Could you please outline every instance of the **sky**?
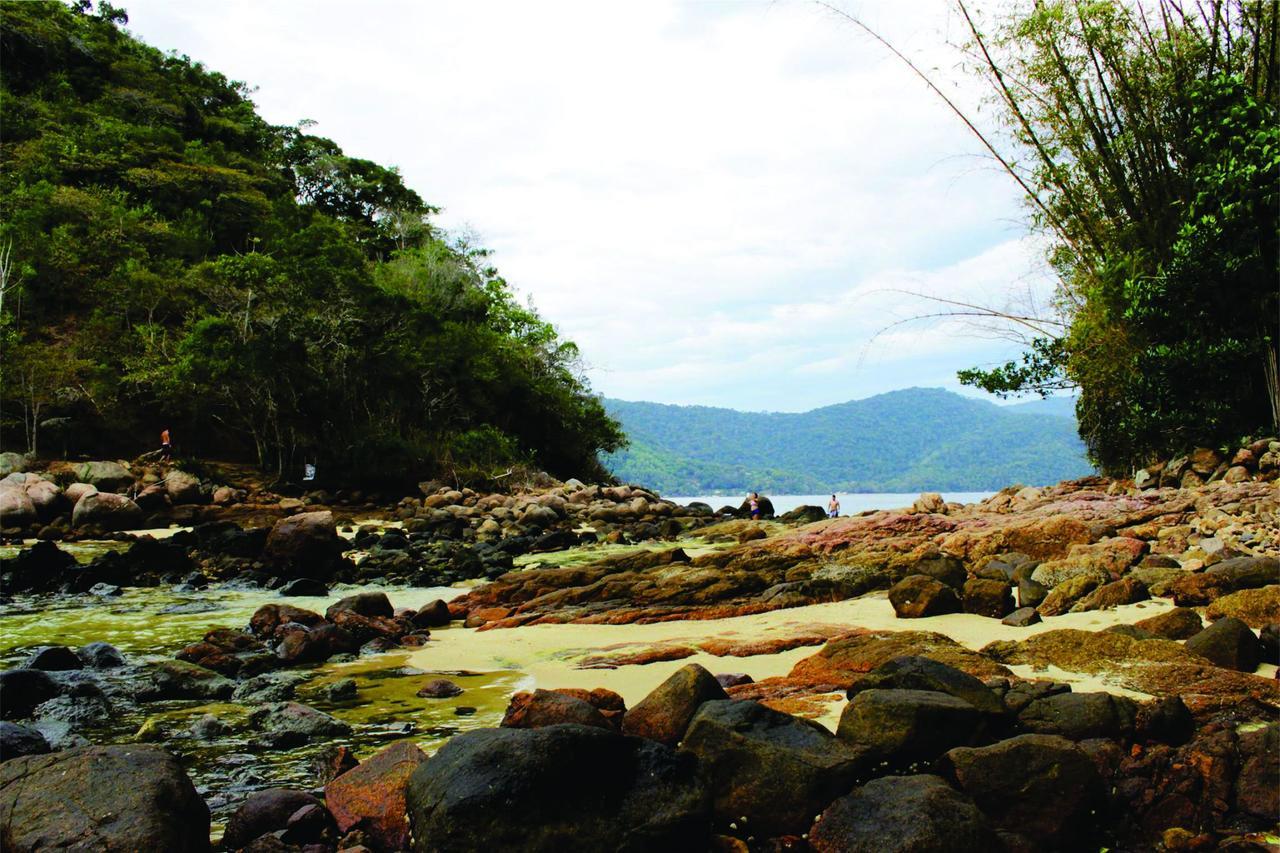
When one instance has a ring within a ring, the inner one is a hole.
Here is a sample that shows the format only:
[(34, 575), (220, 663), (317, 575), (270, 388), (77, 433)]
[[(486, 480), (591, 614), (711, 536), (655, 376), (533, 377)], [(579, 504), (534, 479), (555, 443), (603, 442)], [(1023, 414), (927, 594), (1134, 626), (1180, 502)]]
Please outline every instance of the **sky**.
[[(327, 0), (124, 0), (133, 34), (253, 86), (258, 111), (272, 124), (316, 123), (308, 132), (330, 137), (349, 154), (399, 168), (409, 186), (443, 210), (436, 223), (494, 250), (493, 261), (513, 288), (582, 350), (584, 371), (596, 391), (616, 398), (766, 411), (800, 411), (916, 385), (985, 396), (957, 384), (957, 369), (1003, 362), (1022, 351), (1016, 343), (956, 319), (910, 319), (939, 312), (939, 304), (912, 294), (999, 306), (1051, 291), (1041, 242), (1029, 233), (1020, 194), (943, 102), (889, 52), (822, 4), (781, 0), (647, 0), (643, 3), (493, 0), (370, 0), (357, 4)], [(979, 84), (959, 67), (960, 26), (944, 0), (835, 0), (891, 40), (984, 123)]]

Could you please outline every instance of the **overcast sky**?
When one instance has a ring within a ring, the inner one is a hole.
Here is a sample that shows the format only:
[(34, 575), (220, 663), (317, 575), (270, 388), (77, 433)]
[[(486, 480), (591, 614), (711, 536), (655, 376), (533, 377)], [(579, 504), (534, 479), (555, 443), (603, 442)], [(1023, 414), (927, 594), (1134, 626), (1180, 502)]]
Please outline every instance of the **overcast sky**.
[[(474, 231), (508, 281), (582, 350), (593, 388), (615, 398), (793, 412), (911, 386), (958, 388), (956, 369), (1004, 361), (1021, 350), (952, 321), (895, 322), (938, 309), (897, 289), (1003, 305), (1011, 292), (1045, 293), (1049, 283), (1015, 189), (943, 103), (886, 50), (822, 7), (808, 2), (430, 2), (295, 0), (123, 0), (135, 35), (255, 86), (258, 109), (272, 123), (317, 122), (311, 132), (332, 138), (349, 154), (399, 167), (408, 184), (443, 211), (439, 225)], [(959, 28), (942, 0), (846, 0), (838, 4), (876, 27), (973, 107), (979, 90), (956, 68)]]

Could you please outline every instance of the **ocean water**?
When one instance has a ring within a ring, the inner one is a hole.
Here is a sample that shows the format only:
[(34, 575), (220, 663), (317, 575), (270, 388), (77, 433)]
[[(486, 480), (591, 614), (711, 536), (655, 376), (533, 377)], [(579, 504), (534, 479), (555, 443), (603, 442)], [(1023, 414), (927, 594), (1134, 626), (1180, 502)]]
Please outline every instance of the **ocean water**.
[[(919, 493), (837, 493), (841, 515), (852, 515), (868, 510), (892, 509), (909, 507), (919, 498)], [(773, 504), (776, 514), (780, 515), (802, 505), (818, 506), (825, 509), (831, 497), (829, 493), (814, 495), (766, 495)], [(683, 505), (696, 501), (706, 503), (716, 510), (725, 505), (738, 507), (746, 497), (745, 493), (736, 495), (689, 496), (663, 496), (668, 500)], [(974, 503), (992, 496), (996, 492), (941, 492), (945, 501), (961, 503)]]

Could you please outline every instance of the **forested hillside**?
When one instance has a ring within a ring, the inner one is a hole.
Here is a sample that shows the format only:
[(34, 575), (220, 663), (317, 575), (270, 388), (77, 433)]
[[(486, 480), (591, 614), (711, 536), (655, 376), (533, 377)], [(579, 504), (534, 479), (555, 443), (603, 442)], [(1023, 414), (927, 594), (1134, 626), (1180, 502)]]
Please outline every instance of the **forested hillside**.
[(641, 483), (671, 494), (696, 494), (719, 490), (738, 491), (756, 489), (784, 493), (816, 493), (832, 491), (995, 490), (1013, 483), (1046, 484), (1091, 473), (1073, 419), (1054, 415), (1023, 414), (937, 389), (915, 389), (899, 391), (801, 413), (749, 413), (716, 408), (605, 400), (610, 413), (621, 421), (632, 442), (627, 450), (610, 455), (607, 463), (620, 479)]
[(132, 455), (155, 446), (160, 429), (169, 426), (181, 452), (246, 458), (288, 475), (308, 459), (324, 473), (371, 480), (476, 473), (523, 461), (561, 475), (590, 474), (597, 450), (617, 448), (623, 438), (577, 370), (577, 350), (532, 310), (520, 304), (479, 248), (451, 239), (432, 226), (433, 208), (391, 168), (345, 154), (337, 143), (294, 127), (271, 126), (256, 113), (246, 85), (141, 43), (125, 31), (126, 16), (108, 4), (6, 3), (0, 23), (3, 140), (0, 144), (0, 343), (3, 366), (0, 435), (6, 450)]

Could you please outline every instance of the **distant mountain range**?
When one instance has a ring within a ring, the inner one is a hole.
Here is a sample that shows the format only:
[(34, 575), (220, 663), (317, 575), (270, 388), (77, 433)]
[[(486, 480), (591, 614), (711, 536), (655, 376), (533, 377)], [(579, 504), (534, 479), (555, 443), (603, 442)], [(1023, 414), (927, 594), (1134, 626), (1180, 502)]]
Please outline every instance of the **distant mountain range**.
[(607, 456), (604, 463), (623, 481), (642, 484), (665, 494), (686, 495), (753, 490), (776, 493), (883, 492), (997, 490), (1011, 484), (1044, 485), (1093, 473), (1076, 430), (1072, 400), (1061, 398), (1004, 406), (964, 397), (941, 389), (910, 388), (800, 413), (755, 413), (699, 406), (682, 406), (605, 399), (605, 406), (621, 423), (632, 441), (629, 449)]

